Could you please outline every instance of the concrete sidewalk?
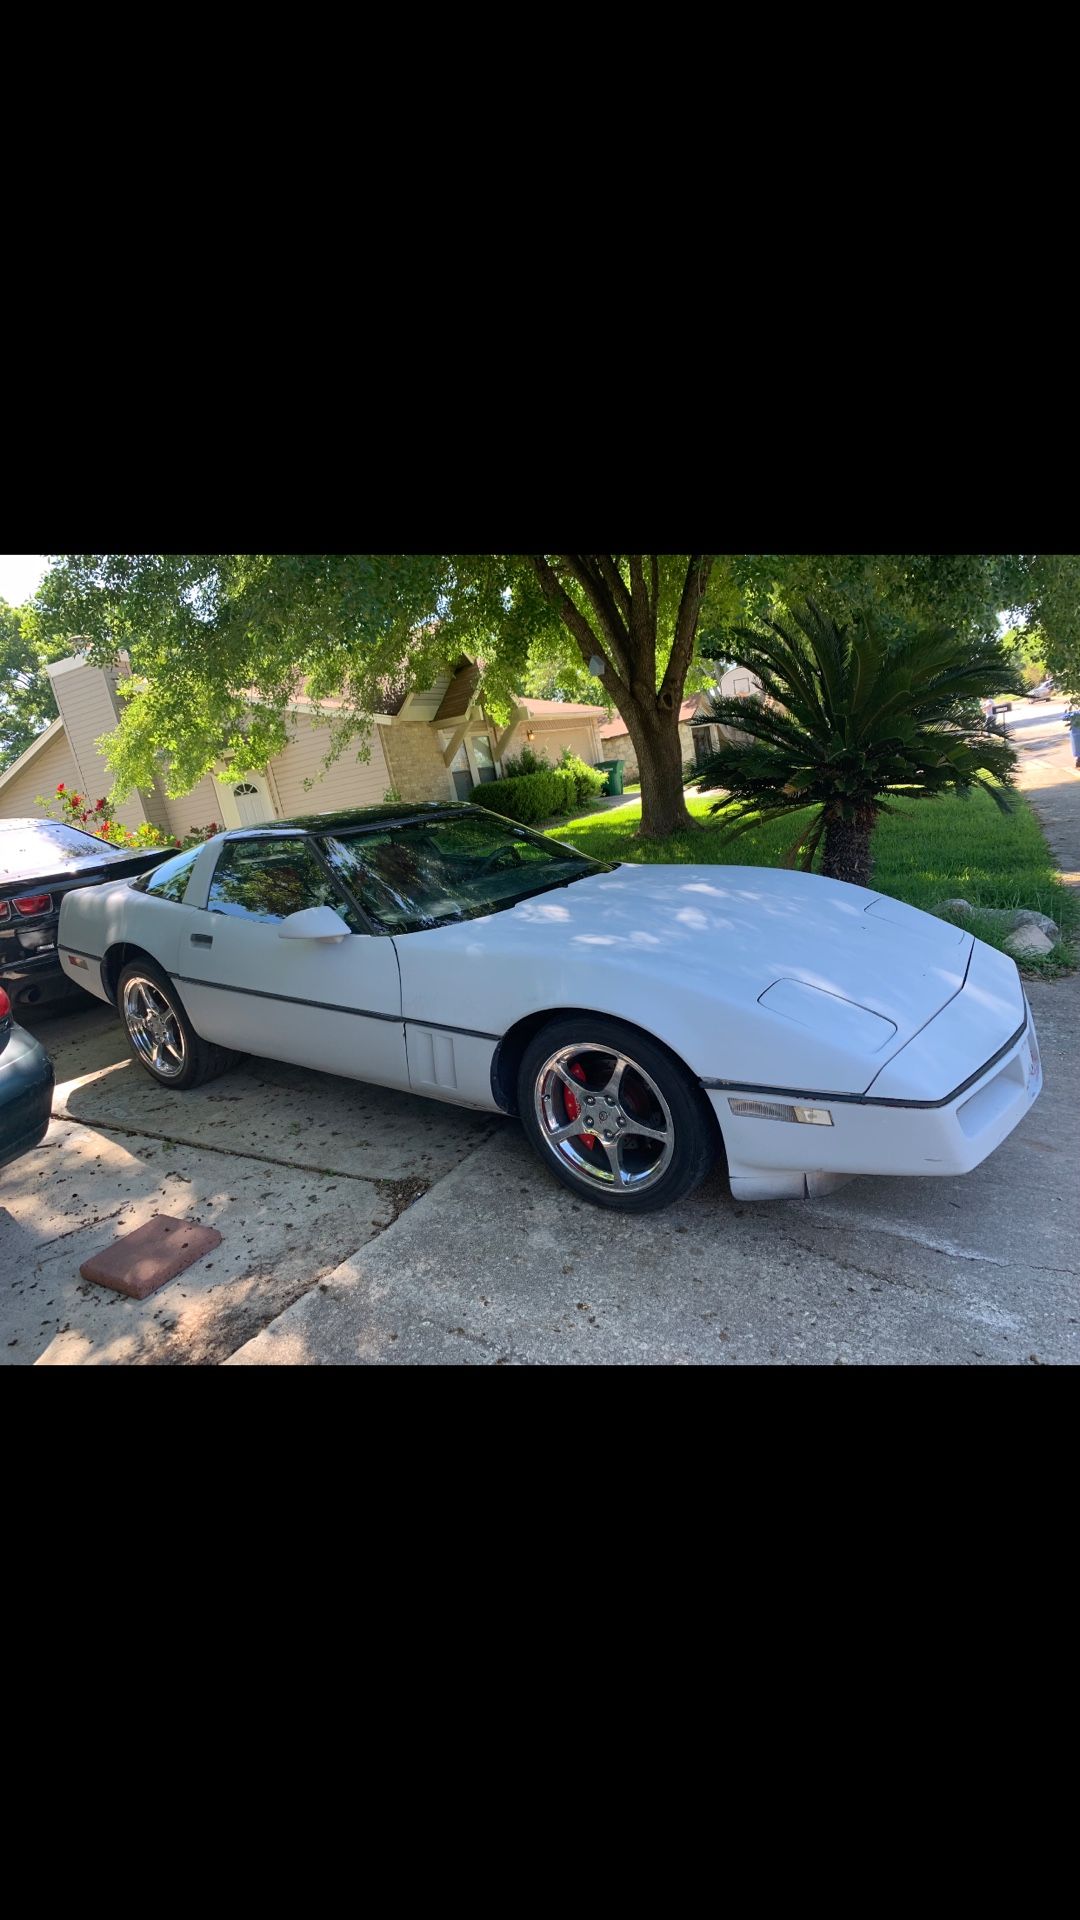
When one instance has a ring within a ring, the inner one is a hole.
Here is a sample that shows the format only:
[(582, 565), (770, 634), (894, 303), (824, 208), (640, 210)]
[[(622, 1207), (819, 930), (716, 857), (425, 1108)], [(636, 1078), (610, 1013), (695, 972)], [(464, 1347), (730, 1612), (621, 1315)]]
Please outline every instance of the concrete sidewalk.
[(1008, 736), (1020, 755), (1018, 785), (1034, 806), (1067, 884), (1080, 888), (1080, 773), (1075, 768), (1068, 729), (1064, 726), (1065, 705), (1061, 702), (1044, 703), (1017, 701), (1008, 719)]

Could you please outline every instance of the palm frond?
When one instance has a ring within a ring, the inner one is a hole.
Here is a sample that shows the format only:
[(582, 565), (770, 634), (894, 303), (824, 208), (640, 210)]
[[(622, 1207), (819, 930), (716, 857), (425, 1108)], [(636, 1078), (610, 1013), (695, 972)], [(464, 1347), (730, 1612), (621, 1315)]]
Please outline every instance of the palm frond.
[[(821, 832), (829, 819), (864, 819), (884, 809), (886, 793), (924, 799), (981, 785), (1006, 807), (1017, 756), (1006, 738), (985, 731), (977, 703), (985, 694), (1015, 687), (1015, 671), (1002, 645), (992, 637), (971, 642), (942, 627), (890, 638), (878, 618), (861, 610), (842, 624), (810, 600), (755, 630), (740, 627), (734, 634), (736, 661), (756, 676), (761, 694), (746, 700), (713, 694), (707, 719), (737, 734), (692, 770), (690, 782), (701, 790), (717, 786), (757, 820), (816, 805), (822, 809)], [(732, 818), (732, 831), (749, 831), (741, 812)]]
[(782, 864), (786, 867), (794, 866), (798, 854), (802, 853), (801, 866), (803, 871), (811, 871), (813, 859), (827, 824), (827, 817), (823, 809), (808, 827), (803, 830), (782, 857)]

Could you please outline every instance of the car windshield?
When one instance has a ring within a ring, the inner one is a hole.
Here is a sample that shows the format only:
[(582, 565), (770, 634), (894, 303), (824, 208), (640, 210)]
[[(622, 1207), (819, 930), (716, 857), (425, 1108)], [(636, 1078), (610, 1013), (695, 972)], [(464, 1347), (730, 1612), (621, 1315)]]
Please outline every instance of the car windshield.
[(388, 830), (327, 838), (322, 844), (328, 860), (368, 914), (385, 932), (400, 933), (422, 930), (509, 908), (534, 894), (611, 869), (579, 853), (576, 849), (516, 826), (496, 816), (462, 815), (398, 826)]
[(0, 824), (0, 883), (36, 878), (112, 858), (117, 852), (109, 843), (56, 821), (42, 820)]

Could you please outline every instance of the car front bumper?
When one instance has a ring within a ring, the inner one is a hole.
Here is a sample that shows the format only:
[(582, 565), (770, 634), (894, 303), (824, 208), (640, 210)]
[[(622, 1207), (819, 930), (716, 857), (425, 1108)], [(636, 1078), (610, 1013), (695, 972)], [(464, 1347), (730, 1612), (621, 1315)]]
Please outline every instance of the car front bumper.
[[(1042, 1071), (1033, 1020), (1027, 1004), (1023, 1026), (1002, 1049), (942, 1100), (921, 1101), (760, 1089), (706, 1088), (724, 1139), (732, 1194), (739, 1199), (798, 1198), (825, 1192), (856, 1175), (959, 1175), (971, 1171), (993, 1152), (1026, 1115), (1042, 1088)], [(732, 1111), (748, 1103), (829, 1113), (829, 1123), (814, 1124)]]
[(18, 1026), (13, 1026), (0, 1056), (0, 1167), (37, 1145), (44, 1136), (50, 1119), (54, 1079), (53, 1063), (40, 1043)]

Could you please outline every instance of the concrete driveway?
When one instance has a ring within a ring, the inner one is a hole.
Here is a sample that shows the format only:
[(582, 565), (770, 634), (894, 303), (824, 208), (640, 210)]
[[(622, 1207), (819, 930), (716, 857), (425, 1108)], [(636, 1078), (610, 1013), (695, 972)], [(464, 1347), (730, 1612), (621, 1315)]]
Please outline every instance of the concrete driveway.
[[(619, 1222), (576, 1200), (535, 1161), (515, 1124), (254, 1059), (205, 1088), (169, 1097), (130, 1062), (117, 1020), (98, 1006), (37, 1025), (57, 1065), (56, 1115), (44, 1146), (0, 1174), (0, 1359), (12, 1363), (281, 1363), (1058, 1364), (1079, 1357), (1080, 1299), (1075, 1192), (1080, 1159), (1080, 977), (1027, 984), (1042, 1044), (1046, 1089), (1024, 1124), (985, 1165), (963, 1180), (862, 1179), (822, 1201), (734, 1205), (717, 1176), (676, 1211)], [(224, 1237), (213, 1253), (142, 1304), (80, 1281), (79, 1262), (160, 1210), (213, 1223)], [(1023, 705), (1014, 712), (1023, 773), (1066, 870), (1080, 879), (1080, 790), (1057, 709)]]
[[(87, 999), (86, 1010), (35, 1021), (34, 1030), (52, 1055), (57, 1075), (53, 1122), (41, 1147), (0, 1172), (0, 1360), (26, 1364), (219, 1362), (397, 1218), (399, 1213), (507, 1122), (267, 1061), (251, 1060), (205, 1087), (169, 1096), (132, 1062), (117, 1016)], [(79, 1279), (80, 1262), (157, 1212), (197, 1219), (222, 1231), (222, 1246), (145, 1302), (132, 1301)]]

